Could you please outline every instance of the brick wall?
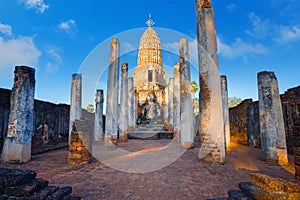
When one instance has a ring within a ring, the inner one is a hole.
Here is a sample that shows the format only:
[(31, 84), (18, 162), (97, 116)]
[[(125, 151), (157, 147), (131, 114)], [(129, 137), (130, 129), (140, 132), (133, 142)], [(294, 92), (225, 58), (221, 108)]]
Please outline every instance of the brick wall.
[[(34, 123), (35, 131), (34, 136), (38, 137), (42, 137), (42, 130), (38, 131), (36, 129), (40, 126), (43, 121), (48, 125), (49, 129), (49, 136), (51, 137), (60, 135), (63, 136), (67, 136), (69, 131), (69, 118), (70, 106), (65, 104), (56, 104), (39, 100), (35, 100), (34, 105)], [(10, 98), (11, 90), (5, 89), (0, 88), (0, 139), (2, 139), (6, 136), (10, 109)]]
[[(256, 147), (260, 147), (260, 137), (259, 116), (258, 101), (253, 102), (252, 99), (246, 99), (237, 106), (229, 109), (230, 123), (231, 141), (237, 143), (251, 146)], [(283, 112), (284, 121), (286, 138), (287, 138), (287, 144), (289, 153), (293, 153), (294, 141), (300, 140), (300, 86), (294, 88), (288, 89), (285, 93), (281, 95), (282, 108)]]

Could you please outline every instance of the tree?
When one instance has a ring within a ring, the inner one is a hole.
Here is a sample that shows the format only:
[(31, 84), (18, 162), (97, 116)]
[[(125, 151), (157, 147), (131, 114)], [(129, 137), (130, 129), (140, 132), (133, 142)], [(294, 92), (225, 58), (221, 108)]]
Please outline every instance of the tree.
[(192, 103), (194, 114), (197, 115), (199, 114), (199, 99), (195, 97), (195, 95), (199, 89), (199, 87), (198, 83), (194, 80), (192, 80), (191, 83), (191, 92), (193, 96), (192, 99)]
[(88, 104), (87, 108), (87, 112), (93, 113), (94, 111), (94, 105), (92, 104)]
[(195, 117), (196, 116), (199, 114), (199, 98), (193, 98), (192, 100), (192, 104)]
[(237, 97), (229, 97), (228, 100), (228, 106), (229, 108), (234, 107), (238, 105), (242, 102), (242, 99)]
[(199, 90), (199, 86), (197, 82), (194, 80), (192, 81), (191, 82), (191, 91), (193, 95), (193, 98), (195, 98), (195, 95), (198, 90)]

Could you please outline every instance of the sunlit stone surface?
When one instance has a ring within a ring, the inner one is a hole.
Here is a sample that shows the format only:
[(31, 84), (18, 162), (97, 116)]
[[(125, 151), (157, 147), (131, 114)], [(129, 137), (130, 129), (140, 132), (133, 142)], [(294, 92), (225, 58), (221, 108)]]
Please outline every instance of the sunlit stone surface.
[(76, 74), (72, 74), (71, 87), (70, 107), (70, 112), (69, 131), (69, 145), (70, 143), (72, 126), (75, 121), (76, 120), (81, 118), (82, 116), (82, 74), (80, 74), (74, 73)]
[(223, 109), (224, 125), (225, 143), (226, 147), (229, 146), (230, 142), (230, 131), (229, 116), (228, 99), (227, 79), (227, 77), (225, 76), (221, 76), (221, 83), (222, 99)]
[(181, 129), (180, 133), (181, 143), (184, 148), (190, 148), (194, 147), (194, 124), (193, 126), (194, 118), (191, 95), (191, 89), (190, 70), (189, 55), (188, 44), (188, 40), (186, 39), (181, 39), (179, 44), (180, 60), (180, 125)]
[(217, 47), (216, 32), (214, 24), (214, 13), (211, 5), (211, 1), (203, 0), (197, 0), (197, 21), (198, 43), (198, 52), (200, 79), (200, 128), (201, 148), (199, 153), (199, 157), (204, 163), (219, 164), (223, 164), (225, 161), (224, 128), (222, 101), (220, 79), (218, 62)]
[(31, 157), (31, 146), (32, 136), (34, 132), (33, 117), (34, 119), (34, 104), (35, 82), (35, 69), (29, 67), (23, 66), (16, 66), (14, 73), (14, 85), (12, 90), (10, 103), (11, 103), (9, 119), (7, 135), (5, 139), (2, 154), (2, 161), (9, 163), (11, 162), (22, 163), (29, 161)]
[(284, 124), (281, 103), (279, 92), (277, 79), (274, 72), (267, 72), (265, 71), (258, 73), (258, 85), (259, 107), (260, 123), (261, 141), (261, 145), (262, 151), (266, 159), (275, 162), (277, 162), (282, 165), (286, 164), (288, 162)]
[(104, 99), (103, 94), (103, 90), (98, 90), (96, 91), (95, 108), (95, 112), (94, 129), (94, 140), (97, 141), (103, 141), (104, 137), (103, 126), (103, 105)]
[(119, 113), (118, 109), (119, 83), (119, 62), (120, 46), (119, 42), (117, 38), (112, 38), (110, 42), (110, 59), (109, 57), (110, 62), (108, 74), (107, 88), (106, 117), (105, 140), (105, 144), (106, 146), (110, 146), (115, 145), (117, 139), (118, 129), (118, 113)]
[(120, 123), (119, 121), (120, 129), (120, 136), (119, 138), (120, 142), (127, 142), (128, 140), (127, 134), (128, 126), (128, 63), (124, 62), (123, 64), (122, 62), (122, 67), (121, 86), (121, 98), (120, 103), (121, 107), (120, 114)]

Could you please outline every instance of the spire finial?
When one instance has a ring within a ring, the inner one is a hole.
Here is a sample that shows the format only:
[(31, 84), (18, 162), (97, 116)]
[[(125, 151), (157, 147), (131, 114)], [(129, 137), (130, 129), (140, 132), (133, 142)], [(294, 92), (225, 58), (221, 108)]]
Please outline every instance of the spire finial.
[(149, 26), (147, 27), (151, 27), (155, 24), (151, 18), (151, 13), (149, 13), (149, 18), (147, 22), (145, 23)]

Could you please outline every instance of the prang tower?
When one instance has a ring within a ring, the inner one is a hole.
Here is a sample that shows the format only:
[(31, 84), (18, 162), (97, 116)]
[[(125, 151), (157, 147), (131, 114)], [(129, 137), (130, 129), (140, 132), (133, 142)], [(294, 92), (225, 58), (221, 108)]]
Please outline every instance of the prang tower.
[(162, 63), (162, 52), (160, 40), (157, 34), (152, 27), (155, 23), (151, 20), (151, 16), (150, 14), (149, 19), (146, 23), (149, 26), (142, 36), (140, 42), (138, 57), (137, 67), (134, 73), (134, 86), (136, 90), (138, 105), (141, 106), (146, 100), (149, 94), (154, 92), (157, 98), (157, 102), (163, 107), (165, 102), (164, 92), (166, 85), (166, 74), (163, 68)]

